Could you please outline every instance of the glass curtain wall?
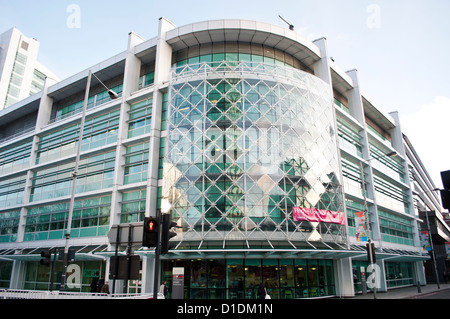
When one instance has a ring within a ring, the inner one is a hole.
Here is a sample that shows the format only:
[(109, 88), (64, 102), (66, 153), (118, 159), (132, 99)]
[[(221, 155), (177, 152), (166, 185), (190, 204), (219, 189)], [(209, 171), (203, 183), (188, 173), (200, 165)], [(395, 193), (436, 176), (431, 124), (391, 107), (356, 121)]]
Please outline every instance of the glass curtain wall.
[(338, 157), (331, 99), (329, 87), (321, 80), (307, 73), (282, 64), (261, 62), (253, 63), (226, 60), (216, 65), (208, 62), (183, 65), (174, 70), (169, 92), (168, 136), (165, 144), (163, 200), (170, 202), (172, 218), (182, 226), (178, 239), (183, 240), (186, 245), (193, 241), (236, 241), (249, 240), (269, 242), (306, 241), (316, 226), (322, 240), (337, 242), (346, 241), (345, 226), (330, 224), (317, 226), (307, 222), (295, 222), (292, 215), (293, 207), (315, 208), (343, 212), (343, 198), (338, 171)]
[(396, 287), (414, 284), (414, 274), (413, 270), (412, 263), (402, 262), (385, 262), (385, 268), (388, 288), (392, 287)]
[[(91, 282), (96, 279), (105, 278), (105, 263), (101, 261), (81, 261), (79, 262), (71, 262), (71, 264), (76, 265), (79, 269), (81, 282), (79, 284), (72, 287), (67, 286), (65, 291), (78, 292), (91, 292)], [(40, 262), (28, 262), (27, 264), (25, 276), (24, 289), (29, 290), (49, 290), (50, 288), (51, 267), (40, 265)], [(55, 267), (53, 289), (54, 291), (58, 291), (60, 287), (62, 268), (62, 262), (57, 262)]]
[(264, 284), (271, 298), (276, 299), (308, 298), (332, 296), (336, 294), (333, 264), (333, 260), (317, 260), (267, 259), (263, 260), (259, 259), (199, 259), (195, 260), (163, 260), (162, 265), (162, 277), (170, 288), (172, 284), (172, 267), (183, 267), (185, 279), (184, 289), (185, 293), (185, 299), (258, 299), (257, 291), (260, 284)]
[(5, 242), (15, 242), (17, 239), (17, 235), (20, 217), (20, 209), (18, 210), (4, 211), (0, 213), (0, 243)]
[[(25, 229), (24, 241), (59, 239), (66, 238), (64, 237), (69, 210), (69, 202), (62, 202), (49, 205), (41, 206), (30, 208), (27, 213)], [(78, 237), (103, 236), (107, 235), (109, 228), (109, 224), (111, 201), (111, 195), (97, 197), (92, 197), (85, 199), (75, 201), (73, 215), (71, 237), (75, 238)]]
[(30, 162), (30, 156), (32, 145), (32, 140), (28, 140), (16, 145), (11, 147), (7, 147), (1, 150), (0, 151), (0, 174), (3, 175), (17, 171), (25, 168), (29, 166)]

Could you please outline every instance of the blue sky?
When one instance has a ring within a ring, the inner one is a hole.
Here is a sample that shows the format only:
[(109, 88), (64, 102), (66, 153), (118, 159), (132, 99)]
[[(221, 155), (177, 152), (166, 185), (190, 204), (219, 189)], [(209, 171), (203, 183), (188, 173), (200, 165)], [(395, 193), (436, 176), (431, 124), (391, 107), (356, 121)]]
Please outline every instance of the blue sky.
[[(134, 31), (147, 40), (157, 35), (159, 17), (164, 16), (178, 26), (200, 21), (225, 18), (257, 20), (282, 26), (287, 26), (277, 15), (282, 16), (295, 26), (295, 30), (311, 40), (326, 36), (329, 53), (343, 70), (358, 69), (360, 83), (364, 91), (376, 104), (387, 112), (398, 111), (404, 128), (424, 162), (437, 187), (441, 187), (439, 171), (450, 170), (450, 150), (441, 148), (450, 143), (443, 143), (443, 136), (449, 134), (445, 131), (450, 114), (450, 87), (449, 83), (450, 65), (448, 55), (450, 51), (450, 1), (446, 0), (286, 0), (268, 1), (228, 0), (224, 1), (208, 0), (172, 0), (166, 1), (146, 0), (112, 1), (90, 0), (39, 0), (0, 0), (0, 33), (15, 26), (27, 36), (36, 38), (41, 44), (39, 56), (40, 61), (63, 79), (125, 50), (129, 32)], [(68, 23), (75, 11), (70, 11), (70, 4), (79, 7), (79, 27), (70, 27)]]

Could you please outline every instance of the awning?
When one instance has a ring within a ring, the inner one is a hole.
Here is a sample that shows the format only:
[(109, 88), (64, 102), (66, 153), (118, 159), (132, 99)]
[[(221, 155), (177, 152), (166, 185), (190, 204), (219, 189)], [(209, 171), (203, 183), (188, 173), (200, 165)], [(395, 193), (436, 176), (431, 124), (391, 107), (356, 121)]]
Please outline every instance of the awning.
[[(298, 249), (265, 248), (259, 249), (250, 249), (229, 248), (225, 249), (178, 249), (172, 250), (167, 254), (161, 256), (161, 259), (202, 259), (206, 258), (211, 259), (264, 259), (268, 258), (273, 259), (339, 259), (352, 257), (361, 255), (360, 251), (355, 251), (347, 249), (316, 249), (312, 248)], [(154, 250), (136, 250), (135, 254), (143, 256), (151, 256), (155, 254)]]
[[(375, 256), (377, 260), (393, 261), (398, 262), (411, 262), (422, 261), (430, 259), (430, 257), (427, 253), (423, 253), (418, 250), (394, 249), (390, 248), (376, 247), (375, 250)], [(353, 258), (356, 260), (367, 260), (367, 254), (365, 246), (357, 245), (350, 245), (351, 249), (355, 251), (360, 251), (360, 255)]]
[[(367, 260), (367, 255), (365, 246), (352, 244), (348, 247), (334, 245), (332, 246), (328, 245), (320, 247), (314, 242), (315, 246), (294, 248), (281, 248), (277, 247), (257, 248), (201, 248), (173, 249), (167, 254), (161, 256), (161, 259), (197, 259), (201, 258), (222, 259), (263, 259), (267, 258), (274, 259), (336, 259), (351, 258), (355, 260)], [(412, 262), (430, 260), (429, 254), (425, 254), (418, 250), (405, 250), (376, 247), (375, 255), (377, 260), (393, 261), (398, 262)], [(90, 246), (71, 247), (75, 252), (75, 261), (98, 261), (105, 260), (116, 254), (115, 249), (114, 251), (108, 250), (108, 245), (88, 245)], [(27, 262), (35, 262), (41, 259), (41, 251), (49, 249), (63, 250), (63, 247), (39, 247), (21, 250), (7, 249), (0, 250), (0, 261), (10, 261), (19, 260)], [(134, 251), (134, 254), (142, 256), (154, 256), (154, 249), (141, 248)], [(125, 255), (126, 251), (119, 250), (118, 255)]]
[[(65, 247), (59, 247), (41, 246), (43, 247), (24, 249), (20, 250), (10, 249), (5, 249), (0, 251), (0, 261), (13, 261), (17, 260), (27, 262), (34, 262), (42, 260), (41, 253), (43, 250), (63, 251)], [(87, 246), (69, 247), (75, 250), (75, 261), (92, 261), (107, 260), (104, 256), (99, 255), (98, 253), (106, 250), (108, 246), (106, 245), (91, 245)]]

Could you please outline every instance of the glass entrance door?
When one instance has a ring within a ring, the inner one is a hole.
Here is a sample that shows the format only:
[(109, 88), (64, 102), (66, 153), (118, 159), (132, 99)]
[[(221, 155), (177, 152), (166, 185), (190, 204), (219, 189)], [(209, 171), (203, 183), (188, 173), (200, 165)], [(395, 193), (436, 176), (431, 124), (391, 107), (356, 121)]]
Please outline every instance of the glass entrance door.
[(279, 299), (279, 294), (278, 265), (278, 260), (263, 260), (263, 281), (268, 293), (271, 297), (275, 299)]
[(258, 288), (261, 283), (261, 274), (262, 276), (261, 267), (261, 259), (255, 260), (246, 260), (245, 265), (245, 298), (250, 299), (258, 299), (257, 292)]

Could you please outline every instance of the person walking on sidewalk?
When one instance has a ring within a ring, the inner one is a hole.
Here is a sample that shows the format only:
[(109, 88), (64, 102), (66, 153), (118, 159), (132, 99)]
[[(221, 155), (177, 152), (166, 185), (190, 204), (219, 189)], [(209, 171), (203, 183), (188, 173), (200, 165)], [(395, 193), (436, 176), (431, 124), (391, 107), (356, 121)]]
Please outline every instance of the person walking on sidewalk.
[(165, 298), (167, 297), (168, 289), (166, 285), (166, 281), (163, 281), (163, 282), (160, 287), (159, 292), (160, 293), (164, 295), (164, 299)]
[(101, 289), (101, 293), (108, 294), (110, 294), (109, 287), (109, 285), (107, 281), (106, 281), (102, 287)]

